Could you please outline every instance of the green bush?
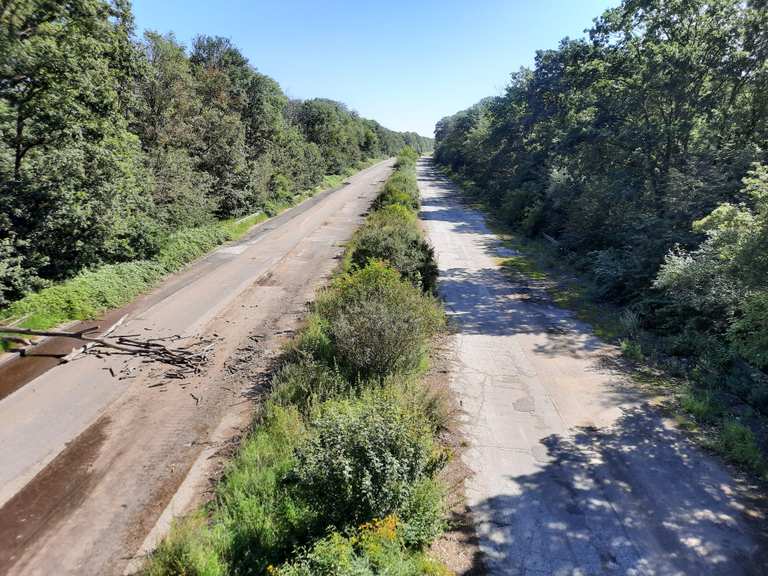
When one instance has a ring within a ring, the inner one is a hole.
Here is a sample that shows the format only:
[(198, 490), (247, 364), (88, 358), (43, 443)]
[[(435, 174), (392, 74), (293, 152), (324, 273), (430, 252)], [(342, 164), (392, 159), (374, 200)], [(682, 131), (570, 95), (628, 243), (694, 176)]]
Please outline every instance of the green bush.
[(756, 442), (754, 435), (750, 429), (735, 420), (725, 421), (719, 435), (718, 447), (725, 457), (733, 462), (747, 466), (756, 471), (763, 471), (765, 467), (765, 463), (761, 451)]
[(380, 520), (366, 524), (349, 535), (343, 535), (336, 532), (317, 542), (292, 562), (276, 569), (269, 570), (270, 574), (280, 576), (370, 576), (386, 574), (388, 576), (447, 576), (452, 573), (444, 566), (421, 552), (414, 552), (405, 547), (400, 536), (400, 525), (396, 516), (389, 516)]
[(419, 153), (410, 146), (404, 146), (397, 155), (396, 168), (405, 170), (414, 168), (419, 157)]
[(641, 362), (645, 358), (641, 344), (639, 341), (627, 338), (623, 338), (620, 342), (620, 349), (623, 356), (629, 360), (636, 362)]
[(503, 194), (501, 198), (501, 205), (499, 209), (499, 214), (502, 220), (513, 227), (519, 228), (525, 217), (528, 207), (534, 204), (538, 199), (539, 194), (534, 190), (529, 187), (522, 187), (522, 188), (510, 190)]
[(422, 295), (419, 290), (400, 278), (398, 273), (380, 262), (373, 261), (364, 268), (342, 276), (317, 301), (317, 311), (327, 322), (327, 333), (333, 346), (337, 363), (353, 377), (357, 376), (381, 378), (398, 371), (406, 372), (413, 371), (421, 365), (429, 339), (440, 326), (442, 319), (437, 303), (433, 298)]
[(709, 393), (699, 393), (689, 390), (681, 399), (681, 405), (683, 409), (694, 417), (698, 422), (705, 423), (713, 423), (720, 415), (722, 410), (714, 401)]
[[(414, 540), (424, 541), (435, 534), (431, 529), (440, 519), (438, 510), (430, 504), (432, 496), (424, 486), (418, 491), (414, 488), (421, 480), (430, 478), (441, 462), (429, 428), (422, 419), (383, 398), (372, 395), (362, 400), (341, 400), (325, 404), (311, 422), (312, 435), (308, 442), (298, 449), (293, 474), (304, 497), (315, 506), (324, 524), (340, 529), (399, 512), (414, 513)], [(420, 497), (430, 501), (421, 505), (411, 500)], [(438, 514), (437, 518), (428, 518), (429, 513)], [(403, 517), (406, 524), (411, 518)]]
[(418, 187), (415, 172), (411, 169), (397, 169), (386, 182), (382, 192), (374, 203), (374, 208), (378, 209), (382, 207), (394, 204), (400, 204), (414, 211), (418, 210), (420, 206), (420, 200)]
[(728, 335), (734, 350), (755, 366), (762, 369), (768, 368), (768, 291), (763, 291), (747, 297), (740, 307), (741, 316), (731, 324)]
[(17, 299), (27, 291), (39, 289), (47, 283), (37, 276), (35, 269), (41, 267), (46, 261), (45, 257), (31, 258), (25, 252), (30, 243), (19, 240), (8, 230), (8, 226), (0, 214), (0, 307), (5, 306), (10, 302)]
[(423, 549), (428, 546), (442, 533), (446, 526), (444, 500), (444, 490), (442, 484), (435, 478), (423, 478), (413, 485), (408, 499), (402, 504), (398, 513), (404, 520), (401, 531), (401, 536), (404, 544), (410, 548)]
[(413, 284), (426, 292), (435, 292), (438, 271), (434, 258), (434, 250), (424, 238), (415, 215), (402, 205), (390, 205), (372, 213), (364, 225), (358, 232), (353, 240), (349, 261), (354, 266), (362, 268), (372, 259), (385, 261)]

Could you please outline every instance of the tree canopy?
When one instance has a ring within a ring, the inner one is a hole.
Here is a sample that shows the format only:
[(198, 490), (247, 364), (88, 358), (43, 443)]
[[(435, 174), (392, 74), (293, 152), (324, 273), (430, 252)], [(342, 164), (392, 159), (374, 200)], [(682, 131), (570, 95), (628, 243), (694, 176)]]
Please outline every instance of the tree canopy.
[(108, 263), (149, 257), (157, 252), (165, 237), (176, 229), (247, 214), (319, 184), (325, 174), (340, 173), (367, 159), (394, 155), (407, 144), (422, 152), (431, 149), (431, 139), (388, 130), (374, 121), (361, 118), (341, 103), (322, 99), (290, 102), (276, 81), (256, 70), (229, 39), (200, 35), (188, 50), (171, 34), (148, 32), (136, 39), (128, 0), (10, 0), (0, 3), (0, 293), (0, 305), (49, 281), (69, 277), (82, 269)]
[(573, 265), (593, 277), (600, 296), (635, 309), (647, 327), (669, 338), (671, 349), (692, 349), (709, 354), (715, 349), (732, 363), (734, 352), (754, 365), (768, 367), (763, 350), (768, 338), (766, 327), (768, 276), (766, 265), (765, 174), (768, 150), (768, 8), (764, 0), (627, 0), (602, 14), (584, 39), (564, 39), (556, 50), (538, 51), (533, 68), (514, 72), (505, 93), (441, 120), (436, 126), (436, 160), (475, 183), (485, 199), (505, 221), (530, 237), (545, 233), (557, 239)]

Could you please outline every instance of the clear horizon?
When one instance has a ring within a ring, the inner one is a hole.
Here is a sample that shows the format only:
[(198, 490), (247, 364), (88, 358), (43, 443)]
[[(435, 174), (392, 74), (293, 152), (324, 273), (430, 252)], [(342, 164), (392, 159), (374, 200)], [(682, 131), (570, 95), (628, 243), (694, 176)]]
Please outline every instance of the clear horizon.
[(363, 116), (374, 119), (390, 129), (432, 136), (435, 123), (441, 118), (503, 91), (512, 72), (533, 64), (536, 50), (555, 48), (563, 37), (579, 37), (605, 9), (618, 3), (614, 0), (489, 1), (480, 3), (429, 0), (412, 7), (400, 0), (386, 4), (386, 11), (374, 5), (333, 1), (320, 4), (303, 0), (281, 3), (222, 0), (215, 10), (201, 2), (133, 0), (137, 36), (148, 30), (171, 32), (187, 47), (197, 34), (229, 37), (255, 68), (277, 80), (289, 97), (304, 99), (323, 97), (341, 101)]

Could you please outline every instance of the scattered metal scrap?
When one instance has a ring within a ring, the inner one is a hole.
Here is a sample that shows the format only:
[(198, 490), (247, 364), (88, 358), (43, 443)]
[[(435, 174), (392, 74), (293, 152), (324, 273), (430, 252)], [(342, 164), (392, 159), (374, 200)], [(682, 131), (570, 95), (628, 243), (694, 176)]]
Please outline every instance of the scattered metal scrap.
[(183, 346), (170, 346), (169, 344), (189, 339), (178, 335), (154, 338), (143, 338), (139, 334), (113, 335), (114, 331), (126, 320), (124, 316), (99, 336), (92, 335), (99, 330), (98, 326), (72, 332), (53, 330), (36, 330), (11, 326), (0, 326), (0, 338), (17, 343), (23, 343), (26, 347), (19, 351), (23, 354), (37, 343), (24, 338), (4, 335), (9, 334), (32, 336), (71, 338), (86, 342), (61, 358), (61, 362), (69, 362), (88, 354), (92, 353), (99, 357), (104, 353), (128, 355), (142, 357), (142, 363), (159, 363), (172, 367), (163, 376), (172, 379), (182, 379), (199, 373), (206, 362), (214, 346), (214, 341), (195, 337), (194, 341)]

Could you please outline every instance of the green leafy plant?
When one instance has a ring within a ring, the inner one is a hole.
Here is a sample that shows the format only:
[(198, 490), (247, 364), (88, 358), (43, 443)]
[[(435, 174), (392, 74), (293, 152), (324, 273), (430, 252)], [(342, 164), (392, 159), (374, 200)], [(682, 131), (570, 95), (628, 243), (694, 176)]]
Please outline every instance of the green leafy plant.
[(349, 262), (357, 268), (362, 268), (371, 260), (382, 260), (402, 274), (401, 275), (426, 292), (435, 292), (438, 271), (434, 259), (433, 249), (423, 237), (416, 217), (404, 206), (394, 203), (372, 213), (364, 225), (356, 234), (351, 244)]
[(717, 447), (726, 458), (734, 462), (747, 466), (756, 471), (763, 471), (765, 467), (765, 461), (755, 439), (754, 435), (751, 430), (736, 420), (726, 420), (722, 426), (717, 443)]
[(317, 312), (327, 321), (327, 330), (338, 364), (352, 376), (383, 378), (397, 371), (413, 371), (419, 367), (429, 339), (441, 326), (442, 316), (435, 300), (424, 295), (409, 283), (401, 279), (396, 271), (375, 260), (363, 268), (339, 277), (317, 301)]
[(301, 553), (298, 558), (278, 568), (270, 568), (269, 573), (276, 576), (371, 576), (382, 574), (393, 576), (448, 576), (452, 573), (443, 565), (421, 552), (415, 552), (404, 546), (401, 537), (401, 525), (397, 516), (392, 515), (366, 524), (346, 536), (336, 532), (317, 542), (310, 548)]
[[(397, 512), (411, 512), (418, 523), (414, 532), (424, 531), (423, 524), (434, 525), (441, 516), (434, 506), (414, 504), (413, 499), (426, 500), (430, 498), (425, 487), (415, 489), (420, 480), (431, 478), (441, 461), (430, 431), (422, 419), (381, 397), (369, 396), (364, 400), (341, 400), (324, 404), (311, 422), (312, 435), (309, 441), (298, 449), (293, 474), (305, 498), (317, 507), (321, 521), (337, 528), (352, 526)], [(431, 520), (424, 517), (431, 513), (438, 517)], [(406, 516), (402, 519), (407, 523), (410, 518)]]

